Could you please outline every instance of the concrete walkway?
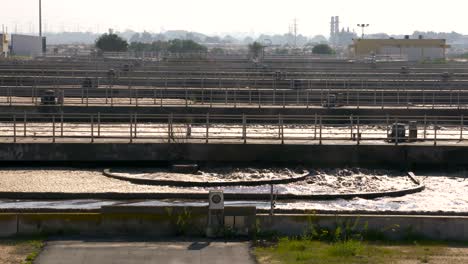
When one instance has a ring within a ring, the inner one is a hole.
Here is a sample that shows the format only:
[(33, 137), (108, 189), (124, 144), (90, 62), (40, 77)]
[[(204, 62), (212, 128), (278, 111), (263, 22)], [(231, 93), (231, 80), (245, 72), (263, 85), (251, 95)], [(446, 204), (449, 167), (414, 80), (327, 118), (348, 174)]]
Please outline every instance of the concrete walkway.
[(143, 264), (147, 263), (182, 264), (186, 263), (205, 264), (243, 263), (248, 264), (254, 264), (256, 260), (251, 256), (248, 242), (219, 242), (201, 241), (181, 242), (173, 241), (165, 242), (161, 241), (157, 242), (88, 241), (75, 241), (58, 241), (48, 242), (45, 248), (38, 258), (34, 263), (39, 264), (103, 264), (134, 263)]

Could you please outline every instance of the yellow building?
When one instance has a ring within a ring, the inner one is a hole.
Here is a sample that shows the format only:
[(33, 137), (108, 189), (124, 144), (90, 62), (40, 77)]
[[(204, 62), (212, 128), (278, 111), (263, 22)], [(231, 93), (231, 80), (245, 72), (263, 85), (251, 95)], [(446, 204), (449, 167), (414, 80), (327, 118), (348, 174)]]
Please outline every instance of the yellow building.
[(384, 56), (405, 58), (410, 61), (434, 60), (445, 59), (446, 57), (446, 49), (450, 47), (446, 43), (446, 39), (424, 39), (421, 37), (418, 39), (410, 39), (408, 36), (403, 39), (354, 39), (352, 45), (350, 46), (351, 52), (356, 57), (363, 57), (375, 55), (378, 56)]

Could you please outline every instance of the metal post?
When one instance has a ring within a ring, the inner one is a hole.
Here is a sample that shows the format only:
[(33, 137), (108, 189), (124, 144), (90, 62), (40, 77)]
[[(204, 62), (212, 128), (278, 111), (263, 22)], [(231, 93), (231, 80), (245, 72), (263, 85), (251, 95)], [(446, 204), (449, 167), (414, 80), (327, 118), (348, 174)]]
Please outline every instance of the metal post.
[(63, 122), (64, 118), (64, 114), (62, 110), (60, 117), (61, 125), (61, 136), (63, 139), (64, 125), (64, 120)]
[(382, 88), (381, 91), (381, 109), (384, 109), (384, 92)]
[(437, 146), (437, 118), (435, 119), (434, 128), (434, 146)]
[(98, 112), (98, 137), (101, 137), (101, 113)]
[(234, 94), (234, 108), (237, 108), (237, 95), (236, 90), (239, 88), (233, 90)]
[(319, 144), (322, 145), (322, 116), (320, 116), (319, 135)]
[(386, 129), (387, 127), (386, 135), (388, 138), (389, 132), (389, 128), (390, 130), (389, 125), (389, 116), (387, 113), (386, 118)]
[(130, 143), (133, 143), (133, 120), (131, 112), (129, 115), (129, 135)]
[(163, 105), (163, 89), (160, 89), (160, 106), (162, 109)]
[(246, 123), (246, 116), (244, 113), (242, 116), (242, 137), (244, 141), (244, 144), (248, 143), (247, 142), (247, 138)]
[(350, 135), (351, 141), (353, 137), (353, 133), (354, 129), (353, 130), (354, 124), (353, 119), (353, 115), (351, 115), (350, 118)]
[(213, 89), (210, 89), (210, 108), (212, 108), (213, 104)]
[(53, 143), (55, 143), (55, 115), (52, 116), (52, 120), (53, 134)]
[(356, 134), (357, 141), (357, 145), (360, 145), (360, 118), (358, 115), (357, 120), (357, 136)]
[(423, 136), (425, 141), (427, 136), (427, 134), (426, 136), (427, 132), (427, 117), (428, 116), (424, 115), (424, 134)]
[[(397, 127), (395, 133), (395, 145), (398, 146), (399, 140), (399, 129), (397, 124)], [(398, 119), (399, 118), (397, 118), (395, 123), (398, 124)]]
[(357, 109), (361, 108), (360, 107), (360, 91), (357, 91)]
[(202, 79), (201, 82), (202, 82), (201, 95), (201, 104), (204, 105), (205, 99), (205, 90), (203, 86), (204, 86), (204, 79)]
[(463, 135), (464, 123), (464, 115), (461, 116), (460, 132), (460, 141), (464, 140), (463, 139)]
[(272, 217), (274, 216), (275, 204), (274, 186), (272, 183), (270, 186), (270, 216)]
[(285, 90), (283, 90), (283, 108), (285, 108), (285, 103), (286, 105), (285, 100)]
[(280, 126), (279, 131), (280, 129), (281, 143), (283, 146), (284, 142), (284, 129), (283, 118), (281, 114), (279, 114), (279, 122)]
[(172, 112), (169, 116), (168, 125), (168, 143), (171, 143), (171, 138), (173, 138), (174, 137), (173, 132), (173, 128), (172, 124), (173, 120), (173, 115)]
[(135, 97), (135, 101), (137, 109), (139, 105), (138, 98), (138, 88), (137, 87), (134, 89), (135, 93), (134, 91)]
[(257, 90), (258, 92), (258, 104), (260, 110), (261, 107), (261, 93), (259, 89)]
[(24, 124), (23, 131), (24, 129), (23, 133), (24, 131), (24, 137), (28, 136), (27, 135), (27, 114), (25, 110), (24, 115)]
[(318, 121), (317, 115), (315, 112), (314, 131), (314, 140), (316, 140), (317, 136), (317, 122), (318, 124), (317, 120)]
[(137, 129), (138, 125), (137, 120), (137, 113), (134, 113), (133, 124), (133, 137), (136, 138), (137, 138)]
[(113, 100), (114, 102), (113, 97), (113, 85), (111, 81), (110, 91), (110, 95), (111, 99), (110, 97), (111, 103), (111, 107), (113, 107)]
[(210, 116), (209, 115), (211, 114), (207, 113), (206, 116), (206, 144), (210, 143), (209, 142), (209, 120)]
[(14, 143), (15, 143), (17, 142), (16, 137), (16, 115), (13, 115), (13, 129)]
[(91, 126), (91, 143), (94, 143), (94, 117), (92, 114), (90, 118)]

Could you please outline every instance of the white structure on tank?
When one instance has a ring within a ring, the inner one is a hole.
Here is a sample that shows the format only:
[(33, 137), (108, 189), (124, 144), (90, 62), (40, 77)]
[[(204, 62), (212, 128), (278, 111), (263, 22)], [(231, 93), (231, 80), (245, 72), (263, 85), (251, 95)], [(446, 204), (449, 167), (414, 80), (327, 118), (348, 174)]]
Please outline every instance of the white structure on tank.
[(0, 34), (0, 58), (5, 57), (3, 58), (8, 57), (9, 51), (9, 39), (7, 34)]

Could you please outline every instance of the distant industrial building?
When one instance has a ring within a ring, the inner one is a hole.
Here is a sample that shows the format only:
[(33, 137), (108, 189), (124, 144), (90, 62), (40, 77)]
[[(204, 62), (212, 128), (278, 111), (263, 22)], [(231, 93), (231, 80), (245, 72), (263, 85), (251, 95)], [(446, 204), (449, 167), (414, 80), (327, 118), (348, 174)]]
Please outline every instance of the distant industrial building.
[(330, 33), (330, 45), (336, 49), (342, 47), (346, 48), (346, 47), (352, 43), (353, 39), (357, 37), (356, 33), (354, 31), (350, 31), (349, 27), (345, 28), (340, 28), (340, 17), (338, 16), (332, 16), (331, 19), (330, 26), (331, 24)]
[(446, 51), (450, 46), (446, 44), (446, 39), (423, 39), (421, 35), (418, 39), (410, 39), (408, 35), (403, 39), (353, 39), (353, 45), (350, 46), (351, 54), (353, 54), (357, 57), (363, 57), (376, 55), (377, 56), (398, 56), (402, 58), (405, 58), (409, 61), (439, 60), (446, 58)]

